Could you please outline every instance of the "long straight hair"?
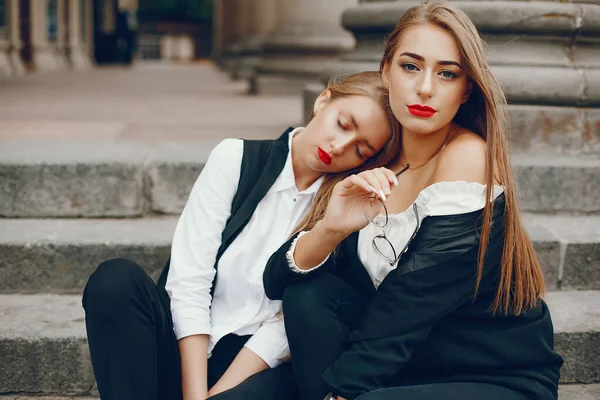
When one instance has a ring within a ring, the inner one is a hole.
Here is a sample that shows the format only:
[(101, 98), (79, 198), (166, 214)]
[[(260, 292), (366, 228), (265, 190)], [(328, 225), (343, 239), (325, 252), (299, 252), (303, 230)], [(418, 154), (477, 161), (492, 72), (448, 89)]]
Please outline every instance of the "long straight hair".
[(331, 94), (329, 102), (345, 97), (356, 96), (365, 96), (370, 98), (374, 101), (384, 110), (391, 132), (391, 137), (377, 154), (355, 169), (335, 174), (327, 174), (315, 198), (313, 205), (306, 216), (301, 221), (295, 231), (309, 230), (313, 228), (316, 223), (323, 218), (328, 203), (335, 185), (347, 177), (358, 172), (387, 165), (398, 156), (401, 143), (401, 133), (400, 125), (393, 113), (389, 103), (389, 93), (378, 71), (367, 71), (345, 76), (336, 77), (329, 81), (327, 88)]
[[(496, 178), (504, 188), (505, 204), (505, 231), (503, 252), (497, 292), (491, 309), (494, 313), (498, 312), (519, 314), (528, 309), (535, 307), (546, 291), (542, 272), (531, 242), (526, 232), (518, 211), (517, 190), (514, 174), (509, 160), (508, 117), (507, 102), (499, 84), (490, 71), (485, 55), (484, 43), (473, 23), (463, 11), (451, 5), (441, 2), (429, 2), (409, 9), (399, 21), (387, 39), (383, 58), (380, 65), (380, 71), (392, 60), (401, 38), (408, 29), (417, 25), (430, 24), (446, 30), (456, 40), (473, 86), (472, 94), (467, 102), (461, 106), (455, 117), (454, 122), (480, 135), (487, 142), (486, 199), (492, 198), (492, 189)], [(491, 229), (493, 202), (486, 201), (484, 210), (478, 261), (475, 295), (478, 291), (481, 281), (484, 261)]]

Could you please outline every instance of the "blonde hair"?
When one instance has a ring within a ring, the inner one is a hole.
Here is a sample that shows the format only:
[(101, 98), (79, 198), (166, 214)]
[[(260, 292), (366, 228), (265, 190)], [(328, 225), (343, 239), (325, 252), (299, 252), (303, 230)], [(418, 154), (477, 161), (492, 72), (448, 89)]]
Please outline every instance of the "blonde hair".
[(397, 157), (400, 149), (401, 141), (401, 128), (390, 107), (388, 91), (378, 71), (367, 71), (349, 75), (336, 77), (330, 80), (326, 88), (331, 94), (329, 100), (331, 102), (343, 97), (356, 96), (366, 96), (375, 101), (385, 112), (391, 131), (391, 137), (380, 151), (360, 166), (354, 169), (334, 174), (327, 174), (319, 190), (316, 194), (313, 206), (305, 217), (301, 221), (295, 231), (309, 230), (313, 228), (316, 223), (323, 218), (328, 203), (335, 185), (346, 177), (358, 172), (387, 165)]
[[(410, 28), (417, 25), (430, 24), (444, 29), (455, 38), (473, 86), (472, 94), (467, 102), (461, 106), (455, 117), (454, 122), (478, 134), (485, 139), (487, 144), (486, 197), (491, 199), (495, 178), (504, 186), (505, 206), (505, 233), (502, 260), (497, 292), (491, 309), (494, 313), (501, 311), (506, 314), (511, 312), (517, 315), (528, 309), (534, 308), (546, 291), (542, 272), (531, 242), (526, 232), (518, 210), (517, 191), (514, 174), (509, 159), (508, 122), (507, 102), (499, 84), (490, 71), (485, 56), (484, 43), (473, 23), (463, 11), (451, 5), (441, 2), (428, 2), (409, 9), (399, 21), (387, 39), (383, 58), (380, 65), (382, 72), (385, 65), (391, 62), (403, 34)], [(491, 228), (493, 203), (486, 202), (483, 215), (483, 223), (479, 253), (475, 295), (481, 282), (484, 261)]]

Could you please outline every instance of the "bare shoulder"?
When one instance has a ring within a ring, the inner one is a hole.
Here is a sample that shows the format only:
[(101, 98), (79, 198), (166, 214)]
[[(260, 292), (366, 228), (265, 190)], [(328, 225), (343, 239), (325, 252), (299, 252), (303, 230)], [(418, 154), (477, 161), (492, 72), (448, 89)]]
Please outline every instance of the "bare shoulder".
[(442, 152), (440, 152), (433, 175), (431, 179), (431, 183), (460, 181), (485, 183), (485, 174), (487, 154), (487, 143), (483, 138), (473, 132), (466, 129), (461, 129), (451, 140)]

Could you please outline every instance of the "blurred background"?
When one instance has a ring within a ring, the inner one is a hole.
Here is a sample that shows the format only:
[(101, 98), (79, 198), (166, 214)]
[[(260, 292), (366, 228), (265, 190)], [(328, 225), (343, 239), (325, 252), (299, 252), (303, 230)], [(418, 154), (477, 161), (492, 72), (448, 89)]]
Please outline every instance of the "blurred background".
[[(102, 260), (122, 256), (136, 261), (155, 277), (168, 258), (174, 225), (213, 145), (227, 137), (276, 138), (288, 127), (306, 124), (314, 101), (330, 77), (347, 72), (378, 69), (386, 35), (409, 7), (420, 2), (411, 0), (0, 0), (0, 321), (0, 399), (13, 400), (22, 396), (96, 396), (83, 323), (81, 292), (90, 274)], [(449, 0), (469, 14), (487, 44), (487, 59), (509, 102), (512, 157), (526, 225), (544, 270), (556, 332), (554, 344), (566, 361), (562, 371), (561, 400), (600, 400), (600, 119), (600, 0)]]

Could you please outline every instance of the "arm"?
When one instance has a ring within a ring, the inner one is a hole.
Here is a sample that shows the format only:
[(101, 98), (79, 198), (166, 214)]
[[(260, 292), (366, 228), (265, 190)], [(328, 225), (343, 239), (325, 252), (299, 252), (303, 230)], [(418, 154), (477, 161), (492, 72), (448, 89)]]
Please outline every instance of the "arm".
[(243, 347), (226, 371), (216, 384), (212, 387), (208, 393), (208, 398), (237, 386), (251, 376), (269, 368), (268, 364), (264, 360), (251, 350), (245, 347)]
[[(302, 280), (316, 273), (321, 273), (324, 271), (333, 271), (334, 267), (334, 259), (329, 255), (335, 246), (334, 242), (328, 243), (324, 241), (316, 244), (318, 247), (312, 255), (308, 255), (312, 240), (316, 237), (318, 242), (318, 229), (316, 225), (311, 231), (307, 232), (299, 238), (300, 233), (296, 234), (279, 248), (270, 258), (265, 268), (263, 275), (263, 283), (267, 297), (272, 300), (282, 300), (284, 292), (288, 285), (299, 280)], [(302, 261), (298, 264), (297, 256), (300, 256)]]
[(200, 380), (199, 377), (207, 377), (207, 365), (208, 335), (191, 335), (179, 340), (179, 347), (182, 370), (182, 392), (185, 400), (202, 400), (206, 399), (207, 387), (207, 382), (206, 378)]
[[(427, 218), (406, 254), (401, 260), (396, 269), (389, 273), (377, 291), (367, 310), (359, 328), (349, 334), (347, 348), (322, 376), (332, 390), (345, 398), (352, 399), (362, 394), (385, 386), (406, 366), (416, 345), (427, 337), (435, 323), (459, 307), (471, 298), (475, 284), (479, 243), (479, 228), (481, 224), (480, 211), (469, 214)], [(498, 238), (501, 224), (495, 224), (488, 250), (487, 260), (499, 260), (502, 241)], [(489, 269), (485, 269), (483, 273), (489, 273)]]
[(229, 389), (236, 386), (249, 377), (268, 368), (273, 368), (281, 364), (289, 354), (289, 348), (285, 331), (284, 322), (282, 318), (276, 316), (269, 320), (265, 321), (249, 340), (238, 354), (223, 376), (210, 391), (208, 395), (213, 395)]
[(194, 186), (175, 230), (171, 253), (171, 263), (166, 285), (166, 289), (171, 299), (171, 309), (176, 337), (180, 343), (183, 392), (185, 400), (206, 397), (206, 369), (208, 337), (211, 333), (210, 307), (211, 301), (210, 291), (215, 274), (214, 265), (218, 249), (221, 244), (221, 234), (230, 215), (231, 205), (238, 184), (243, 147), (243, 143), (239, 140), (227, 139), (214, 148)]
[(332, 271), (334, 267), (334, 261), (329, 255), (347, 236), (363, 228), (369, 221), (365, 215), (365, 211), (375, 217), (381, 208), (380, 202), (374, 200), (374, 196), (379, 196), (385, 200), (384, 191), (389, 193), (389, 186), (397, 183), (396, 177), (392, 171), (383, 168), (379, 168), (348, 177), (335, 186), (324, 216), (310, 231), (303, 235), (296, 241), (297, 235), (282, 245), (278, 251), (274, 253), (268, 262), (263, 277), (263, 282), (267, 297), (273, 300), (281, 300), (286, 287), (293, 282), (305, 278), (310, 274), (325, 271)]

